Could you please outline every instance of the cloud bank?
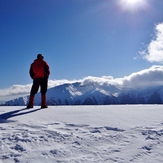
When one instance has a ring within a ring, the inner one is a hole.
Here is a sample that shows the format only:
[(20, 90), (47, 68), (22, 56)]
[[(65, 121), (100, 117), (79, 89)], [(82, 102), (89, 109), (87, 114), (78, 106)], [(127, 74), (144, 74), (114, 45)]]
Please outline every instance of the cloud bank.
[[(23, 85), (14, 85), (8, 88), (2, 89), (0, 89), (0, 101), (3, 101), (1, 102), (8, 100), (9, 100), (20, 97), (25, 96), (30, 94), (30, 89), (31, 91), (32, 82), (31, 84)], [(48, 88), (51, 88), (56, 86), (59, 85), (67, 83), (72, 83), (76, 81), (76, 80), (69, 81), (65, 79), (61, 80), (49, 80), (48, 83)]]
[(155, 36), (151, 41), (147, 47), (147, 49), (141, 52), (140, 53), (144, 59), (148, 60), (146, 61), (152, 62), (163, 63), (163, 23), (159, 23), (161, 24), (156, 25), (155, 34)]
[[(123, 88), (128, 88), (143, 87), (154, 86), (163, 85), (163, 66), (159, 65), (155, 65), (147, 69), (145, 69), (138, 72), (132, 73), (131, 75), (123, 77), (124, 78), (114, 78), (111, 76), (107, 76), (97, 77), (89, 76), (79, 80), (54, 80), (49, 80), (49, 88), (51, 88), (55, 86), (67, 83), (70, 83), (81, 82), (81, 85), (86, 85), (84, 84), (92, 83), (100, 85), (106, 85), (104, 86), (111, 85)], [(29, 84), (25, 85), (13, 85), (12, 87), (4, 89), (0, 89), (0, 99), (1, 101), (6, 100), (13, 99), (13, 97), (20, 97), (24, 95), (29, 95), (29, 94), (31, 87), (32, 84)]]

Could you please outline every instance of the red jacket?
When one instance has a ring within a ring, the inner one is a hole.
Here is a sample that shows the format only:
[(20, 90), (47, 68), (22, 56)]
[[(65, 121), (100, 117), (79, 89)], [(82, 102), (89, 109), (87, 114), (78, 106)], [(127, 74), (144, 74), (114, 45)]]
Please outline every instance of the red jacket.
[(47, 76), (47, 79), (50, 74), (49, 66), (46, 61), (45, 61), (42, 59), (35, 59), (33, 63), (31, 64), (29, 72), (30, 74), (30, 76), (32, 79), (37, 78), (46, 78)]

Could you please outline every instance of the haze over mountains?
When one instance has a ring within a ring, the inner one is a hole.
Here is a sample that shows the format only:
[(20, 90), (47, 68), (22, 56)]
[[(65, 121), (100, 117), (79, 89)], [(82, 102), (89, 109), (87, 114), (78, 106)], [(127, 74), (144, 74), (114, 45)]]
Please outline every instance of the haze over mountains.
[[(114, 79), (114, 78), (110, 76), (106, 77), (106, 76), (100, 78), (96, 77), (88, 77), (78, 81), (63, 83), (55, 86), (48, 89), (47, 94), (47, 104), (50, 105), (98, 105), (121, 104), (163, 104), (163, 66), (152, 66), (151, 68), (137, 72), (123, 78), (118, 78)], [(24, 96), (16, 99), (5, 102), (4, 105), (27, 105), (28, 100), (29, 96)], [(38, 93), (35, 98), (35, 105), (40, 105), (40, 93)]]

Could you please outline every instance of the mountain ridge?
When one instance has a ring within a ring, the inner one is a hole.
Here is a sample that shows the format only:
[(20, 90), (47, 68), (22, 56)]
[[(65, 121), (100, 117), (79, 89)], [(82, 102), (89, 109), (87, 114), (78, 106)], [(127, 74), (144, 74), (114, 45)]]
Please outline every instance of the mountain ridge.
[[(106, 105), (127, 104), (162, 104), (163, 102), (163, 85), (152, 86), (142, 87), (137, 87), (139, 86), (132, 88), (131, 86), (130, 88), (118, 85), (114, 85), (107, 83), (90, 82), (82, 83), (84, 82), (75, 82), (73, 83), (68, 83), (59, 85), (48, 89), (47, 94), (47, 104), (50, 105)], [(27, 105), (29, 98), (29, 96), (24, 96), (26, 97), (22, 97), (11, 100), (4, 103), (3, 105), (8, 106), (13, 106), (17, 105), (19, 106), (23, 106)], [(41, 101), (40, 102), (41, 97), (40, 93), (36, 93), (34, 105), (40, 105)]]

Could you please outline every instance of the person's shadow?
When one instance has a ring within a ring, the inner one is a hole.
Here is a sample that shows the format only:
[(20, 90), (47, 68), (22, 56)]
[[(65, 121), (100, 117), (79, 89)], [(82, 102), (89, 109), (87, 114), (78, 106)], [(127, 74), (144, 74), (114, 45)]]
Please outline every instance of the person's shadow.
[[(11, 111), (6, 113), (0, 114), (0, 123), (5, 123), (9, 121), (6, 121), (10, 118), (17, 116), (18, 116), (31, 113), (34, 112), (35, 112), (41, 109), (41, 108), (36, 109), (32, 110), (25, 108), (17, 110), (14, 111)], [(25, 110), (29, 110), (25, 112), (20, 112)]]

